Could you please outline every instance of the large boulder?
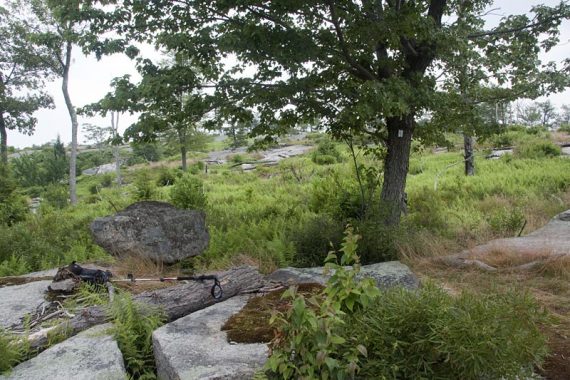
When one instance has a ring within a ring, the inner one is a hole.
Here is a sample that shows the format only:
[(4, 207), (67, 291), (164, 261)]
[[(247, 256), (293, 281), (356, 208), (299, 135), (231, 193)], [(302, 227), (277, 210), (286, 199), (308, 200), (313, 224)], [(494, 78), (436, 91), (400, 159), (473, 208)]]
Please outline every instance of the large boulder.
[(174, 263), (183, 259), (201, 254), (208, 247), (209, 235), (205, 222), (205, 213), (201, 211), (178, 209), (168, 203), (152, 201), (145, 201), (133, 204), (114, 215), (95, 219), (91, 224), (91, 231), (95, 242), (111, 254), (117, 256), (124, 256), (128, 255), (149, 258), (157, 262)]
[[(361, 266), (358, 278), (372, 278), (376, 283), (379, 288), (385, 288), (397, 286), (401, 286), (410, 289), (416, 289), (419, 285), (419, 280), (411, 270), (405, 265), (398, 261), (392, 261)], [(324, 267), (298, 268), (287, 267), (279, 269), (274, 272), (267, 277), (269, 281), (282, 284), (292, 284), (315, 283), (325, 284), (328, 278), (324, 274)]]
[(235, 344), (227, 341), (227, 333), (221, 329), (225, 322), (234, 314), (240, 311), (247, 302), (248, 296), (242, 295), (214, 305), (181, 318), (154, 331), (153, 336), (153, 347), (159, 380), (165, 380), (230, 379), (234, 380), (251, 379), (257, 370), (262, 368), (268, 356), (268, 347), (264, 344)]
[(52, 281), (37, 281), (19, 285), (0, 287), (0, 327), (7, 328), (21, 325), (22, 321), (26, 314), (32, 313), (45, 302), (44, 296), (48, 286)]
[(0, 380), (58, 380), (63, 379), (86, 380), (122, 380), (127, 378), (122, 355), (116, 342), (108, 332), (111, 324), (105, 324), (94, 327), (50, 348), (31, 359), (18, 365), (9, 373), (5, 376), (0, 375)]

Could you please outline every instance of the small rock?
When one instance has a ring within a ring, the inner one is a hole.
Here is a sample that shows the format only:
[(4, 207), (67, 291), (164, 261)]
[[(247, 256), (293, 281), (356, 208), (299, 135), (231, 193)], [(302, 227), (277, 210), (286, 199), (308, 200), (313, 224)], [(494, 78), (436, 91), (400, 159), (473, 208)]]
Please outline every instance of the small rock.
[(201, 254), (207, 248), (209, 241), (209, 235), (205, 221), (205, 213), (201, 211), (178, 209), (168, 203), (152, 201), (146, 201), (133, 204), (114, 215), (95, 219), (91, 224), (91, 231), (95, 242), (111, 254), (119, 257), (128, 255), (136, 257), (149, 258), (157, 262), (174, 263), (183, 259)]
[(48, 290), (53, 293), (58, 294), (68, 294), (72, 293), (77, 289), (79, 285), (79, 281), (71, 278), (60, 281), (54, 281), (48, 286)]
[[(357, 278), (369, 277), (375, 280), (379, 288), (384, 288), (396, 286), (401, 286), (411, 289), (416, 289), (419, 285), (419, 280), (411, 270), (405, 265), (398, 261), (387, 262), (363, 265)], [(325, 284), (328, 278), (323, 275), (324, 267), (302, 268), (295, 268), (289, 267), (279, 269), (266, 277), (270, 281), (286, 284), (316, 283)]]
[(241, 168), (243, 171), (247, 171), (254, 170), (256, 167), (256, 165), (252, 164), (241, 164)]
[(226, 333), (220, 329), (230, 316), (240, 311), (247, 302), (249, 296), (237, 296), (179, 319), (156, 330), (153, 334), (153, 344), (158, 376), (160, 380), (233, 379), (231, 380), (251, 379), (256, 371), (263, 366), (268, 356), (268, 347), (264, 344), (232, 344), (227, 341)]
[(64, 379), (83, 380), (123, 380), (127, 378), (122, 355), (115, 340), (107, 332), (112, 325), (105, 324), (94, 327), (48, 349), (37, 356), (13, 368), (11, 372), (5, 376), (0, 375), (0, 380), (60, 380)]
[(10, 286), (0, 288), (0, 326), (7, 328), (20, 324), (25, 315), (32, 313), (45, 301), (44, 295), (51, 281), (36, 281), (25, 284)]

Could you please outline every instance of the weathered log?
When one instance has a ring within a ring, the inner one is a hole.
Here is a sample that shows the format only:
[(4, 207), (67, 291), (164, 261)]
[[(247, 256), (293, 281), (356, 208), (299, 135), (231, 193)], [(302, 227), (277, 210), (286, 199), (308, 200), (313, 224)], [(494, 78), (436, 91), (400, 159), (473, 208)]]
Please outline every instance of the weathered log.
[[(250, 293), (261, 288), (265, 285), (264, 278), (255, 267), (243, 266), (216, 274), (223, 289), (223, 295), (218, 301), (211, 296), (212, 280), (194, 281), (166, 288), (144, 292), (133, 297), (135, 301), (142, 304), (160, 308), (164, 313), (169, 322), (242, 293)], [(91, 327), (108, 321), (108, 314), (105, 308), (100, 306), (92, 306), (80, 311), (71, 319), (60, 324), (57, 328), (68, 336), (72, 336)], [(35, 334), (30, 343), (31, 348), (40, 350), (47, 345), (47, 334), (39, 336)]]
[(28, 277), (18, 276), (9, 276), (5, 277), (0, 277), (0, 287), (5, 286), (21, 285), (24, 284), (32, 282), (41, 281), (52, 280), (53, 276)]

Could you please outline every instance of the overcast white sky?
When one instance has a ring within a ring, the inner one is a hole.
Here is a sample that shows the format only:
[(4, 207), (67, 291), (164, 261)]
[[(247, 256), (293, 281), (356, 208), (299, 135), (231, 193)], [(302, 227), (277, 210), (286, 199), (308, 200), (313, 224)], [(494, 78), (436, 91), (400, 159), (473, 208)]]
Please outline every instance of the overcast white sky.
[[(93, 56), (86, 57), (76, 48), (70, 75), (70, 93), (75, 106), (79, 107), (100, 100), (110, 89), (109, 83), (113, 78), (130, 73), (133, 77), (138, 78), (133, 62), (125, 56), (119, 55), (104, 57), (101, 61), (97, 61)], [(46, 85), (46, 90), (54, 97), (55, 109), (38, 111), (36, 115), (38, 122), (35, 134), (31, 136), (22, 135), (15, 131), (8, 131), (8, 145), (20, 148), (33, 145), (39, 145), (54, 140), (59, 135), (64, 143), (69, 143), (71, 139), (71, 129), (70, 122), (61, 91), (61, 84), (59, 80)], [(492, 8), (501, 8), (488, 17), (489, 27), (499, 22), (501, 15), (527, 13), (533, 5), (539, 4), (554, 5), (558, 4), (560, 0), (497, 0)], [(562, 24), (561, 29), (560, 43), (543, 57), (543, 61), (560, 61), (570, 57), (570, 22), (566, 21)], [(555, 105), (570, 104), (570, 90), (549, 97)], [(80, 126), (85, 123), (107, 126), (110, 122), (101, 118), (87, 118), (79, 117)], [(122, 131), (137, 119), (133, 115), (123, 114), (120, 121), (120, 130)], [(144, 51), (151, 58), (160, 56), (150, 48)], [(79, 142), (83, 144), (84, 138), (80, 128)]]

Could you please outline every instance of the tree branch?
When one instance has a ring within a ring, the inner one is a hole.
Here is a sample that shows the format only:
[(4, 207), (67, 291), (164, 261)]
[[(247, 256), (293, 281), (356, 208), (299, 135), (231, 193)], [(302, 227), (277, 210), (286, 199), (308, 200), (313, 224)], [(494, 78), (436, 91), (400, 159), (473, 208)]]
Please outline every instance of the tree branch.
[(336, 12), (333, 0), (328, 0), (329, 8), (331, 15), (331, 19), (333, 23), (334, 27), (343, 55), (349, 64), (359, 75), (361, 79), (368, 80), (377, 80), (378, 78), (372, 73), (367, 69), (356, 61), (351, 55), (348, 49)]

